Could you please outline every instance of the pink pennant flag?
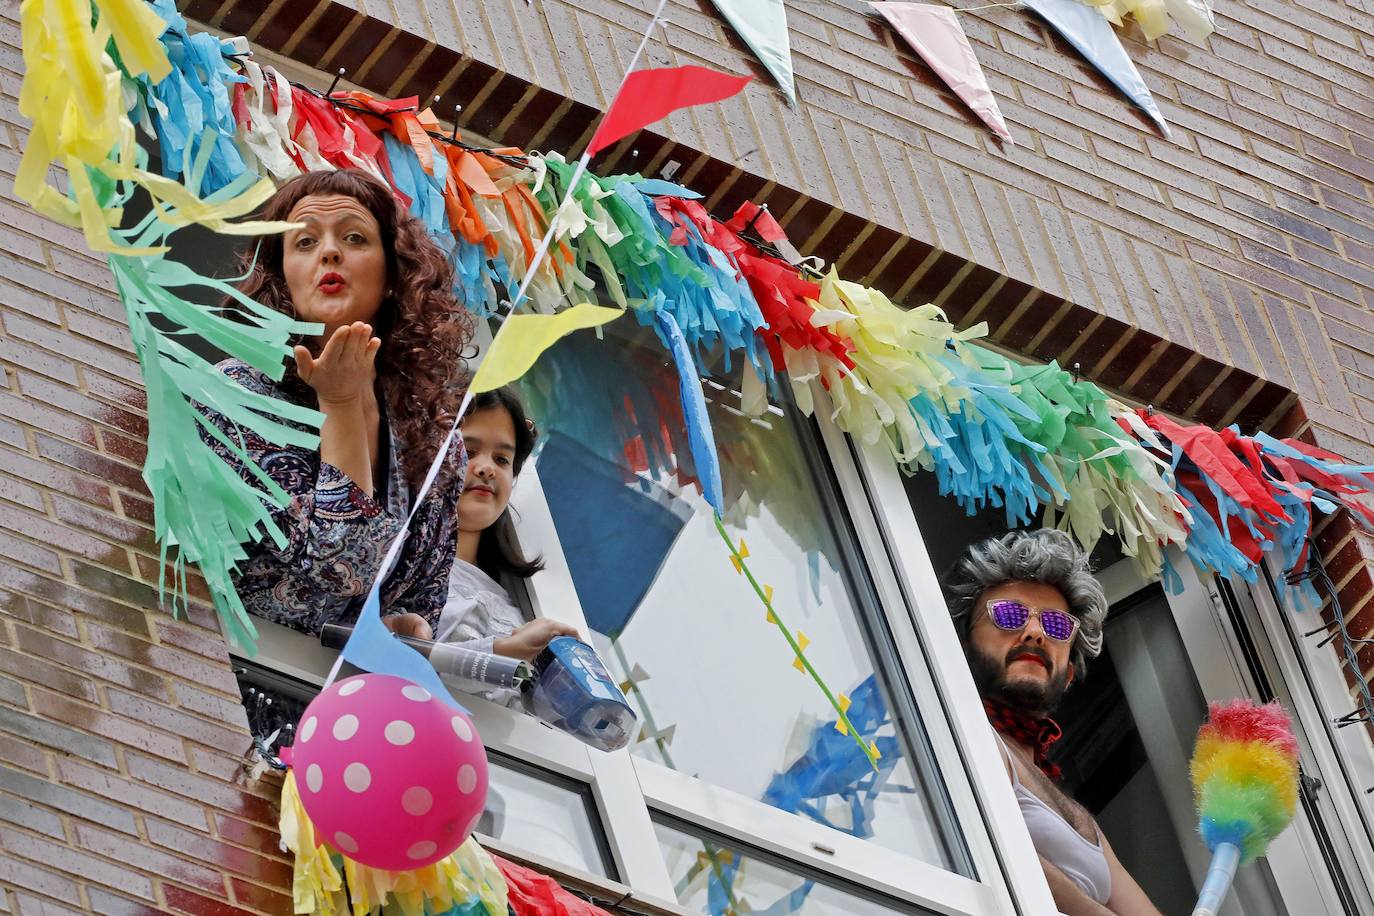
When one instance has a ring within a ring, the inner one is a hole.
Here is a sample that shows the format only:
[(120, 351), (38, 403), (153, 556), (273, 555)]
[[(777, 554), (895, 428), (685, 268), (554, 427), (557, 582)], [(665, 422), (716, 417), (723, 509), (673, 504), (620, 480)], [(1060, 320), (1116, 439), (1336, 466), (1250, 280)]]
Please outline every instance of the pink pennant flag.
[(952, 8), (918, 3), (892, 2), (870, 2), (871, 6), (885, 17), (894, 28), (969, 107), (999, 137), (1009, 143), (1013, 141), (967, 37)]

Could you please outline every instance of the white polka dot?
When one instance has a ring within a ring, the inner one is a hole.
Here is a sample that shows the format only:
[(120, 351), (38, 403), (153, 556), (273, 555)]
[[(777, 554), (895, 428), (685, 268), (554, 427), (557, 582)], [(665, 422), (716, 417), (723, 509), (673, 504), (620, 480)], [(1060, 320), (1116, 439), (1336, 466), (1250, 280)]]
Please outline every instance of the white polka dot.
[(340, 696), (349, 696), (364, 688), (366, 681), (363, 679), (358, 679), (356, 680), (351, 680), (340, 687), (338, 691)]
[(306, 773), (306, 784), (308, 788), (312, 793), (319, 792), (322, 786), (323, 772), (318, 764), (313, 763), (308, 766)]
[(459, 770), (457, 776), (457, 783), (458, 787), (463, 794), (469, 794), (474, 790), (477, 780), (477, 774), (474, 767), (469, 764), (464, 764)]
[(302, 743), (309, 741), (317, 728), (318, 722), (316, 716), (310, 716), (303, 724), (299, 734), (299, 738)]
[(406, 813), (416, 816), (421, 816), (429, 812), (433, 804), (432, 794), (425, 788), (418, 786), (413, 786), (405, 791), (402, 796), (402, 806)]
[(357, 733), (359, 726), (359, 721), (356, 715), (350, 714), (345, 714), (335, 721), (332, 730), (333, 737), (339, 741), (344, 741), (352, 737)]
[(418, 702), (424, 702), (430, 700), (431, 696), (430, 692), (423, 688), (413, 684), (405, 686), (402, 690), (402, 693), (405, 698)]
[(436, 844), (432, 841), (425, 840), (413, 844), (407, 851), (407, 856), (410, 860), (415, 861), (422, 860), (430, 857), (436, 852), (437, 848)]
[(350, 764), (345, 768), (343, 778), (347, 788), (356, 793), (361, 793), (367, 790), (371, 781), (371, 775), (367, 766), (360, 762), (355, 762)]
[(355, 840), (346, 833), (339, 831), (333, 835), (334, 845), (344, 852), (352, 854), (358, 852), (358, 846)]
[(473, 736), (471, 727), (466, 718), (462, 716), (454, 716), (451, 721), (453, 729), (456, 735), (465, 742), (470, 742)]
[(402, 746), (407, 745), (413, 741), (415, 734), (414, 727), (404, 720), (396, 720), (389, 723), (384, 730), (384, 736), (391, 745)]

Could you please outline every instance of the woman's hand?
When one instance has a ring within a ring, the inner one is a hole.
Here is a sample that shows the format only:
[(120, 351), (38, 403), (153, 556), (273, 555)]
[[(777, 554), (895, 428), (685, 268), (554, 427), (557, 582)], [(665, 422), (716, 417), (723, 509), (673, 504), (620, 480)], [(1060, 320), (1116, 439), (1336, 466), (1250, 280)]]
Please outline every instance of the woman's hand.
[(372, 335), (372, 327), (362, 321), (336, 328), (318, 357), (314, 357), (306, 347), (298, 345), (293, 349), (299, 377), (314, 390), (321, 405), (340, 404), (357, 401), (362, 403), (373, 391), (375, 358), (381, 344), (380, 340)]
[(429, 623), (422, 617), (415, 613), (403, 613), (383, 617), (382, 622), (387, 629), (396, 635), (428, 640), (433, 639), (433, 632)]
[(575, 627), (547, 618), (540, 618), (524, 624), (506, 637), (496, 639), (493, 644), (493, 653), (530, 662), (544, 650), (552, 639), (559, 636), (580, 637), (579, 631)]

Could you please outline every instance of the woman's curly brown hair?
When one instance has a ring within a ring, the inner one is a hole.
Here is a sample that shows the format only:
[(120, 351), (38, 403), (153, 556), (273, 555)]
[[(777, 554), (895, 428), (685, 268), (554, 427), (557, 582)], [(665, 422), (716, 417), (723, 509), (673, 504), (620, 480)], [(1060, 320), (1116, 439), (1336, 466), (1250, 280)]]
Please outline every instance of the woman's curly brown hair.
[[(397, 458), (412, 487), (419, 487), (456, 415), (469, 376), (462, 353), (472, 335), (473, 320), (453, 295), (453, 269), (444, 252), (428, 237), (424, 224), (404, 210), (389, 188), (373, 175), (360, 169), (308, 172), (283, 184), (265, 206), (262, 219), (285, 221), (300, 200), (310, 195), (344, 195), (359, 201), (378, 221), (386, 259), (389, 292), (372, 324), (381, 343), (375, 366), (383, 388), (389, 420), (404, 452)], [(283, 270), (283, 235), (273, 234), (260, 237), (251, 269), (238, 288), (258, 302), (296, 318)], [(314, 392), (298, 377), (294, 360), (288, 360), (283, 388), (313, 402)], [(451, 460), (446, 462), (442, 477), (447, 480), (456, 468)]]

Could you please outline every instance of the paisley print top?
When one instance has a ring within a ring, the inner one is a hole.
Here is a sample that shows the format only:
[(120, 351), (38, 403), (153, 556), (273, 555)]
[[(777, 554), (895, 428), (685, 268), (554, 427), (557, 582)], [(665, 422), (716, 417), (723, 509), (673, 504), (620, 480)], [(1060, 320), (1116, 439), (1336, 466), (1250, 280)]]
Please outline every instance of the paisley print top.
[[(387, 474), (376, 496), (364, 492), (340, 469), (322, 460), (318, 450), (272, 444), (203, 405), (200, 411), (231, 439), (240, 439), (252, 460), (288, 493), (291, 502), (283, 509), (268, 507), (287, 542), (279, 548), (269, 535), (245, 547), (248, 557), (239, 563), (235, 583), (247, 611), (284, 625), (316, 635), (325, 623), (354, 621), (392, 540), (404, 527), (411, 508), (410, 488), (397, 461), (398, 443), (383, 412), (381, 441), (387, 448)], [(449, 485), (435, 484), (420, 506), (394, 568), (384, 582), (380, 597), (383, 615), (416, 612), (436, 628), (447, 597), (449, 575), (455, 554), (457, 531), (456, 506), (464, 474), (466, 454), (459, 435), (448, 458), (454, 468)], [(229, 359), (217, 368), (252, 392), (298, 402), (263, 373), (240, 361)], [(253, 477), (230, 450), (202, 429), (202, 439), (250, 482)]]

